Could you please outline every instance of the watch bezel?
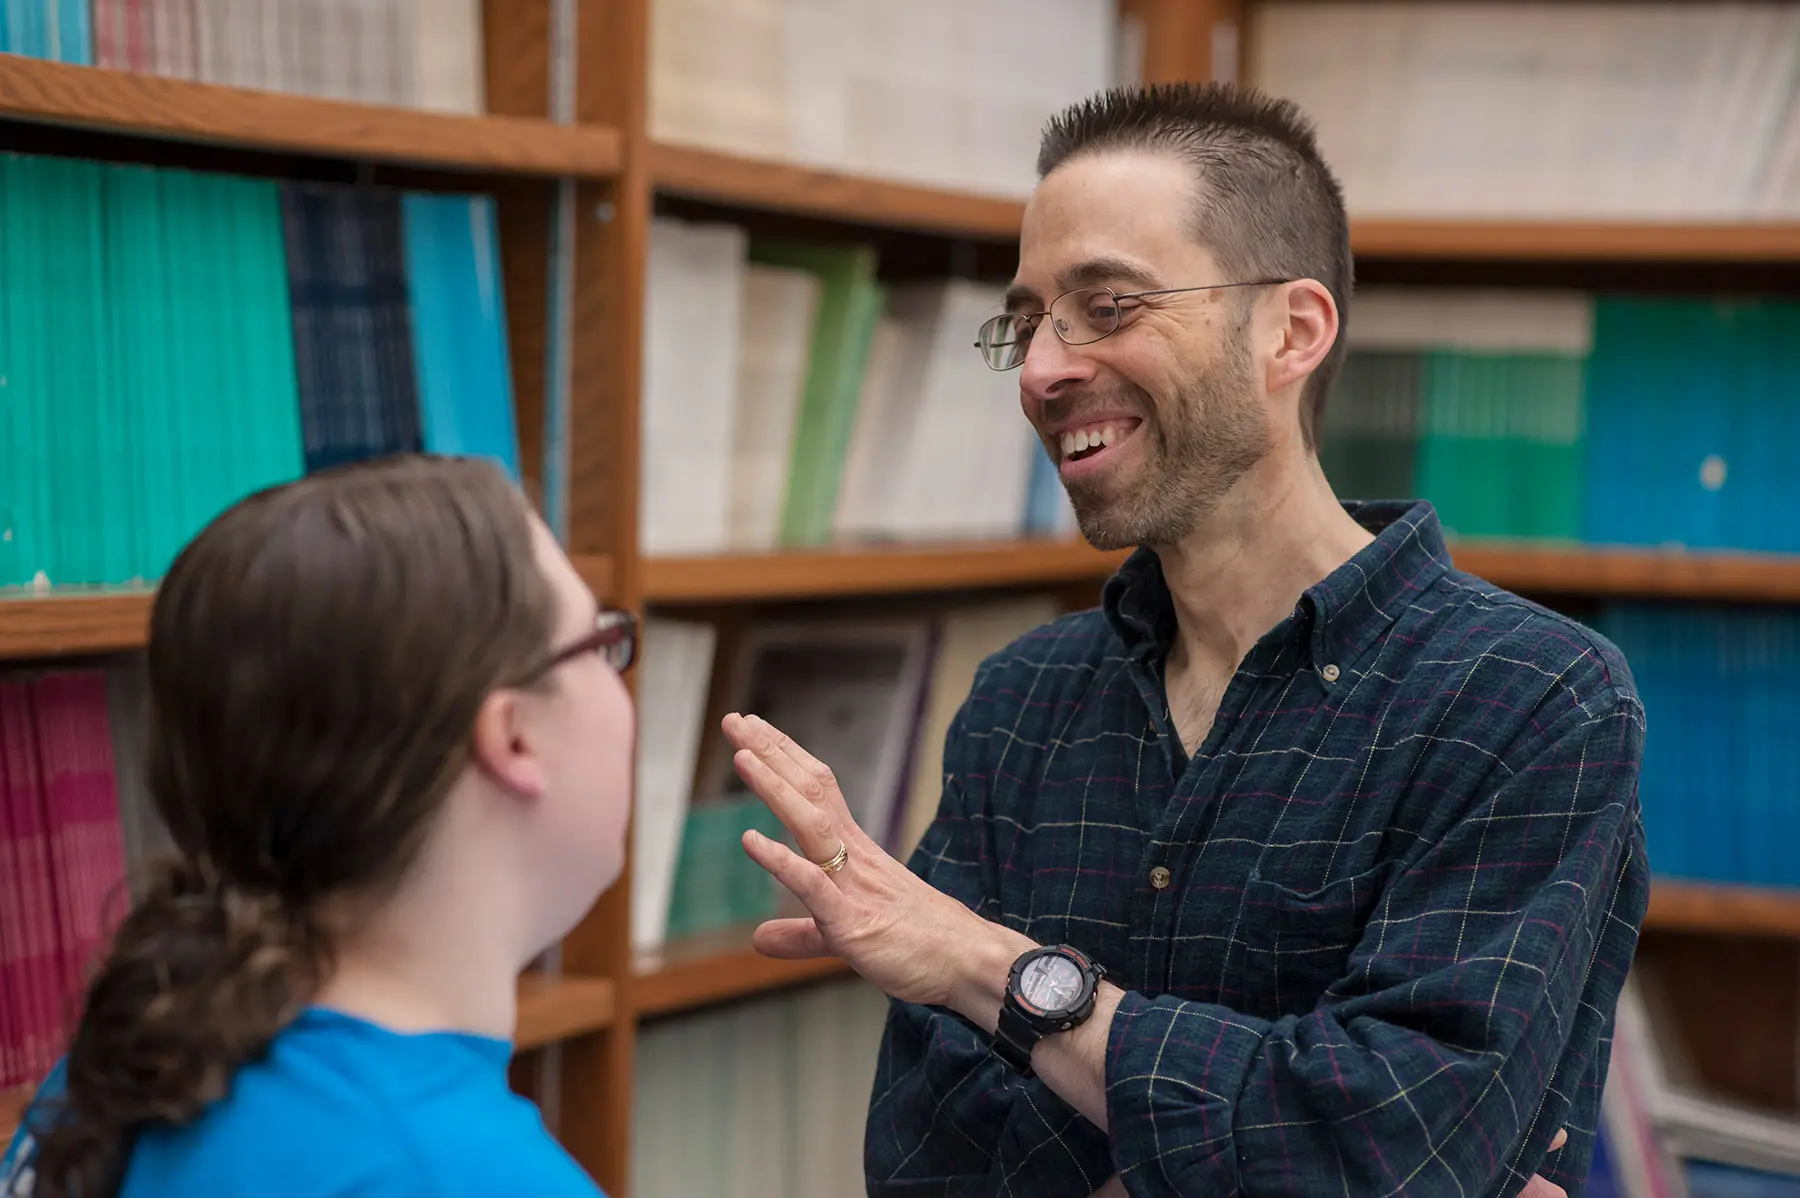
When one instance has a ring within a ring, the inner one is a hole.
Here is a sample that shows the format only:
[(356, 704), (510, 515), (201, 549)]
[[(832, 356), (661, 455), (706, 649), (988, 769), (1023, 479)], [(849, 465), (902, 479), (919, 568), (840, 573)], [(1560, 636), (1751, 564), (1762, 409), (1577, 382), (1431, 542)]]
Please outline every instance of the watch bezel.
[[(1078, 1022), (1092, 1008), (1104, 970), (1083, 952), (1068, 945), (1047, 945), (1028, 950), (1016, 959), (1009, 973), (1007, 992), (1009, 1000), (1024, 1017), (1044, 1031), (1061, 1030)], [(1028, 999), (1023, 992), (1021, 980), (1025, 969), (1035, 961), (1052, 955), (1071, 961), (1082, 978), (1082, 990), (1070, 1007), (1051, 1009), (1042, 1007)]]

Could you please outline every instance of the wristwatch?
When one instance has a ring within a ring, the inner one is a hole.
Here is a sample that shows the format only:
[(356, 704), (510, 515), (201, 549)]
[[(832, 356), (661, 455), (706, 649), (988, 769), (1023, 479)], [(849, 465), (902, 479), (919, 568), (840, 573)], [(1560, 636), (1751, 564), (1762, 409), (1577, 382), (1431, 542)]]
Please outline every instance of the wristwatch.
[(1021, 955), (1011, 968), (994, 1039), (993, 1052), (1024, 1076), (1032, 1076), (1031, 1055), (1035, 1044), (1046, 1034), (1068, 1030), (1081, 1024), (1092, 1014), (1099, 982), (1105, 975), (1104, 969), (1071, 945), (1037, 947)]

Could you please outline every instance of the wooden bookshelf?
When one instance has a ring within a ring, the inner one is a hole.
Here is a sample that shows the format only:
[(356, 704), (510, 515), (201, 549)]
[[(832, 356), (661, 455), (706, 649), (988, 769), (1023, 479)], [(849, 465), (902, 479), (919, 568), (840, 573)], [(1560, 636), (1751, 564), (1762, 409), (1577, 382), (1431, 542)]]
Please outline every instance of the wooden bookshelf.
[(1800, 889), (1755, 888), (1670, 880), (1655, 882), (1645, 923), (1646, 929), (1734, 937), (1800, 939)]
[[(640, 412), (646, 243), (653, 196), (792, 221), (896, 231), (903, 246), (936, 238), (959, 259), (987, 261), (1016, 238), (1025, 212), (1021, 200), (649, 142), (651, 0), (582, 0), (567, 62), (552, 63), (554, 5), (483, 0), (484, 84), (490, 115), (468, 117), (237, 88), (0, 56), (0, 122), (20, 141), (53, 142), (53, 154), (132, 139), (119, 156), (174, 163), (240, 157), (273, 174), (350, 176), (338, 163), (392, 165), (428, 181), (474, 176), (499, 202), (507, 318), (521, 454), (534, 485), (546, 483), (546, 395), (566, 394), (560, 500), (577, 565), (597, 594), (623, 607), (695, 607), (1037, 587), (1082, 590), (1109, 575), (1125, 557), (1066, 542), (1018, 540), (653, 559), (639, 554)], [(840, 960), (780, 962), (757, 955), (744, 928), (683, 941), (650, 959), (629, 954), (629, 873), (560, 946), (565, 976), (521, 979), (518, 1045), (548, 1063), (560, 1139), (610, 1194), (625, 1194), (631, 1144), (634, 1039), (638, 1023), (851, 974)], [(1800, 264), (1800, 224), (1358, 219), (1351, 234), (1359, 259), (1425, 263), (1417, 274), (1463, 263), (1568, 264), (1556, 272), (1579, 280), (1591, 264), (1632, 266), (1625, 274), (1692, 281), (1705, 266)], [(1451, 547), (1458, 565), (1507, 588), (1535, 594), (1800, 603), (1800, 559), (1672, 551), (1462, 543)], [(142, 647), (152, 594), (119, 591), (0, 597), (0, 660), (53, 659)], [(1750, 935), (1800, 940), (1800, 895), (1669, 882), (1656, 885), (1647, 926), (1678, 945)], [(1227, 18), (1248, 29), (1237, 0), (1120, 0), (1144, 22), (1147, 80), (1202, 77), (1212, 69), (1213, 23)], [(561, 243), (542, 183), (557, 177), (577, 180), (567, 258), (573, 279), (552, 280), (548, 248)], [(551, 388), (552, 294), (570, 297), (567, 390)], [(572, 124), (550, 120), (551, 95), (565, 68), (574, 77)], [(0, 1135), (28, 1095), (0, 1092)]]
[[(149, 590), (56, 593), (0, 599), (0, 661), (67, 657), (128, 651), (142, 648), (147, 641), (149, 616), (154, 592)], [(571, 560), (597, 598), (605, 599), (612, 593), (613, 560), (607, 555), (577, 555)]]
[(700, 1008), (753, 997), (812, 982), (852, 975), (848, 965), (836, 958), (792, 961), (765, 957), (751, 946), (752, 927), (737, 927), (692, 937), (670, 944), (663, 953), (637, 959), (632, 990), (632, 1007), (638, 1018), (665, 1017)]
[(7, 55), (0, 57), (0, 119), (219, 146), (492, 173), (605, 179), (619, 171), (622, 143), (617, 129), (593, 125), (559, 125), (546, 120), (449, 114), (223, 86)]
[(518, 1011), (515, 1047), (520, 1051), (527, 1051), (610, 1028), (614, 1024), (617, 1012), (615, 985), (610, 979), (566, 976), (552, 977), (530, 971), (520, 979), (518, 993)]
[[(649, 603), (706, 604), (848, 597), (890, 593), (1052, 585), (1106, 578), (1127, 555), (1097, 552), (1080, 541), (1022, 540), (957, 544), (864, 546), (766, 553), (648, 559), (644, 565), (644, 593)], [(1503, 587), (1533, 593), (1561, 593), (1600, 596), (1655, 596), (1673, 599), (1800, 602), (1800, 558), (1746, 554), (1459, 543), (1451, 546), (1455, 565)]]
[(1015, 200), (859, 176), (677, 145), (655, 144), (651, 147), (651, 176), (659, 192), (745, 207), (876, 226), (1008, 241), (1017, 238), (1025, 205)]

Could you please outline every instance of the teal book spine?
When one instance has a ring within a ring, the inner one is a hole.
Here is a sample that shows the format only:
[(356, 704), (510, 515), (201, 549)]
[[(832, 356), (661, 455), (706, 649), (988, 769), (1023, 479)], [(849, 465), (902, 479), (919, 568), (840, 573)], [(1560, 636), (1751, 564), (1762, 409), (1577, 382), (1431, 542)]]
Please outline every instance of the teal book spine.
[(492, 197), (408, 194), (403, 199), (402, 217), (422, 444), (426, 451), (445, 455), (482, 457), (499, 463), (516, 482), (521, 476), (495, 205)]

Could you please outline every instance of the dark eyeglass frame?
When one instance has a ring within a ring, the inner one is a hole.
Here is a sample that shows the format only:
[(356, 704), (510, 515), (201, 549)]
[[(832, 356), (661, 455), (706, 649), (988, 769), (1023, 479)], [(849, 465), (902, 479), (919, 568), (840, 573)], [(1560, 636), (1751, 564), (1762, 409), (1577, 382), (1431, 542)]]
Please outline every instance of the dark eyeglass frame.
[[(1008, 312), (991, 318), (980, 326), (974, 347), (981, 351), (984, 364), (994, 371), (1007, 371), (1022, 366), (1029, 348), (1030, 338), (1020, 338), (1005, 342), (993, 342), (992, 337), (1006, 322), (1027, 320), (1033, 332), (1058, 303), (1069, 296), (1096, 293), (1109, 295), (1116, 309), (1125, 301), (1165, 295), (1245, 287), (1279, 285), (1295, 281), (1290, 278), (1268, 278), (1218, 284), (1119, 293), (1106, 286), (1074, 288), (1057, 295), (1044, 310), (1033, 312)], [(1122, 326), (1122, 316), (1116, 316), (1111, 327), (1097, 336), (1083, 340), (1072, 340), (1052, 321), (1052, 327), (1059, 339), (1071, 346), (1092, 344), (1113, 334)], [(1025, 346), (1013, 353), (1013, 360), (1001, 365), (994, 364), (993, 352), (1003, 346)]]
[(636, 614), (626, 609), (603, 608), (597, 613), (595, 631), (556, 651), (531, 675), (532, 679), (540, 678), (565, 663), (587, 653), (597, 653), (618, 673), (623, 674), (636, 663), (639, 637), (639, 620)]

